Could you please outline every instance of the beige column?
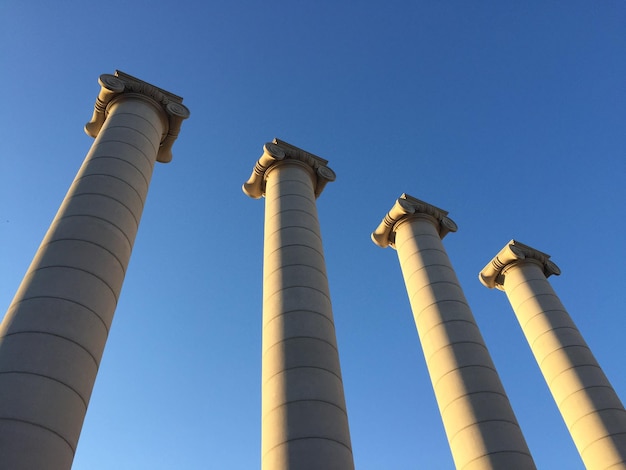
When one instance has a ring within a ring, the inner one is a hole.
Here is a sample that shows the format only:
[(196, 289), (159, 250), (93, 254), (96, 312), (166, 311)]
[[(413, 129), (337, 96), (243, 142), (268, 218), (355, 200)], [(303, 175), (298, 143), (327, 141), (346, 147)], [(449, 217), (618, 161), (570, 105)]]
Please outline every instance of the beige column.
[(274, 143), (267, 143), (250, 179), (243, 186), (244, 193), (253, 198), (266, 197), (263, 284), (262, 428), (262, 469), (267, 470), (346, 470), (354, 467), (332, 310), (316, 206), (316, 200), (326, 183), (335, 179), (335, 173), (327, 167), (327, 161), (275, 138)]
[(548, 255), (512, 239), (480, 273), (479, 279), (485, 286), (502, 290), (506, 293), (542, 373), (585, 465), (588, 470), (626, 469), (626, 412), (621, 402), (577, 328), (547, 280), (551, 274), (560, 274), (559, 268), (550, 260)]
[(457, 227), (445, 211), (403, 193), (372, 235), (373, 242), (382, 247), (393, 246), (397, 251), (419, 337), (456, 468), (460, 470), (499, 469), (534, 469), (535, 465), (499, 377), (441, 240), (447, 233), (456, 231)]
[(101, 86), (92, 121), (86, 125), (86, 132), (96, 139), (68, 192), (17, 292), (0, 327), (0, 468), (15, 470), (70, 470), (84, 418), (133, 245), (155, 161), (171, 161), (171, 148), (182, 122), (189, 114), (181, 98), (120, 72), (114, 75), (102, 75), (99, 80)]

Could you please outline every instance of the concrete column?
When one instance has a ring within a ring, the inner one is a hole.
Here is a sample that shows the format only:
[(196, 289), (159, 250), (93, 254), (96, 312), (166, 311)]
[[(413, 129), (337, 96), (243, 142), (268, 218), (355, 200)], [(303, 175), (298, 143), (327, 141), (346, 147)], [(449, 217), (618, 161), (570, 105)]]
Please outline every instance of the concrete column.
[(97, 100), (92, 121), (86, 125), (86, 132), (96, 139), (68, 192), (17, 292), (0, 327), (0, 468), (15, 470), (66, 470), (70, 468), (133, 245), (155, 161), (170, 161), (171, 146), (188, 111), (181, 103), (183, 99), (121, 72), (114, 75), (101, 75), (99, 82), (102, 87)]
[(335, 179), (335, 173), (327, 167), (327, 161), (275, 138), (274, 143), (267, 143), (250, 179), (243, 186), (244, 193), (253, 198), (266, 197), (263, 285), (262, 426), (262, 469), (267, 470), (346, 470), (354, 468), (343, 387), (321, 237), (315, 200), (327, 182)]
[(447, 217), (447, 212), (403, 193), (372, 235), (373, 242), (382, 247), (393, 246), (397, 251), (419, 337), (456, 468), (460, 470), (499, 469), (534, 469), (535, 465), (494, 365), (443, 245), (442, 238), (448, 233), (457, 229), (453, 221)]
[(559, 268), (550, 260), (548, 255), (512, 239), (481, 272), (478, 278), (485, 286), (502, 290), (506, 293), (542, 373), (587, 469), (593, 470), (626, 468), (626, 412), (621, 402), (576, 326), (560, 301), (547, 279), (552, 274), (560, 274)]

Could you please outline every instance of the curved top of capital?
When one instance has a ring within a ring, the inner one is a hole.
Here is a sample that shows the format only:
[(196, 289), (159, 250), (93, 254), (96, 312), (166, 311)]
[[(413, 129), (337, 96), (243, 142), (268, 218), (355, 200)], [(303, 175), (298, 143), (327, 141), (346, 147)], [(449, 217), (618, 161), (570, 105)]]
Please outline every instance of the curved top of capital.
[(85, 133), (95, 138), (99, 133), (107, 117), (109, 105), (118, 97), (125, 94), (131, 94), (140, 95), (151, 100), (163, 110), (167, 125), (161, 138), (161, 144), (157, 156), (157, 162), (169, 162), (172, 158), (171, 148), (179, 133), (182, 121), (190, 116), (190, 110), (182, 104), (183, 98), (179, 96), (164, 90), (123, 72), (116, 70), (114, 75), (106, 74), (100, 76), (98, 82), (101, 88), (95, 103), (93, 116), (85, 126)]
[(270, 142), (266, 143), (263, 148), (264, 152), (258, 160), (249, 179), (242, 186), (243, 192), (250, 197), (257, 199), (265, 195), (265, 186), (266, 174), (268, 170), (280, 162), (292, 160), (310, 166), (316, 177), (314, 192), (316, 198), (320, 195), (327, 183), (336, 180), (335, 172), (327, 166), (328, 161), (311, 153), (290, 144), (277, 138)]
[(541, 266), (546, 277), (553, 275), (560, 275), (561, 271), (555, 263), (549, 260), (551, 256), (515, 240), (511, 240), (505, 246), (483, 269), (479, 274), (479, 279), (482, 284), (489, 288), (497, 288), (503, 291), (504, 281), (503, 271), (509, 266), (513, 264), (528, 261), (537, 264)]
[(395, 247), (395, 229), (398, 223), (403, 221), (408, 218), (412, 218), (425, 217), (429, 219), (436, 225), (439, 235), (443, 239), (449, 232), (456, 232), (458, 229), (457, 225), (447, 216), (448, 212), (435, 206), (413, 197), (404, 192), (396, 201), (394, 205), (371, 235), (372, 241), (377, 245), (384, 248), (388, 246)]

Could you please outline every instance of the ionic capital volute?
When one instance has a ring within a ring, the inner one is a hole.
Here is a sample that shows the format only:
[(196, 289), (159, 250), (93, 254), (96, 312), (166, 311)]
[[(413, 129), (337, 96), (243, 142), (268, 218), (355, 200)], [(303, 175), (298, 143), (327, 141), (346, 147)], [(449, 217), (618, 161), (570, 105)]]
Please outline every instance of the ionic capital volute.
[(439, 235), (442, 240), (449, 232), (456, 232), (458, 228), (456, 224), (447, 216), (448, 212), (444, 210), (413, 197), (404, 193), (396, 201), (394, 205), (371, 235), (372, 241), (377, 245), (384, 248), (388, 246), (395, 247), (395, 231), (399, 224), (414, 218), (424, 218), (433, 223), (436, 227)]
[(335, 172), (327, 166), (328, 161), (279, 139), (275, 138), (272, 142), (266, 143), (263, 148), (263, 153), (256, 163), (251, 176), (243, 185), (242, 188), (245, 194), (255, 199), (264, 196), (266, 176), (269, 170), (278, 164), (289, 163), (295, 163), (303, 165), (309, 168), (314, 178), (314, 189), (315, 197), (319, 196), (328, 182), (333, 182), (336, 178)]
[(506, 269), (515, 264), (528, 263), (532, 263), (537, 264), (541, 267), (546, 278), (552, 275), (560, 275), (561, 272), (557, 265), (550, 260), (550, 255), (542, 252), (515, 240), (511, 240), (483, 269), (479, 274), (479, 279), (482, 284), (489, 288), (496, 288), (503, 290), (505, 274)]
[(187, 107), (182, 104), (183, 98), (120, 71), (115, 71), (114, 75), (106, 74), (101, 75), (98, 80), (101, 88), (95, 103), (93, 116), (85, 126), (85, 132), (92, 137), (97, 137), (106, 119), (110, 105), (122, 97), (137, 96), (150, 101), (158, 108), (162, 110), (164, 114), (165, 129), (161, 137), (160, 146), (157, 156), (157, 161), (166, 163), (172, 160), (172, 146), (179, 133), (183, 120), (188, 118), (190, 113)]

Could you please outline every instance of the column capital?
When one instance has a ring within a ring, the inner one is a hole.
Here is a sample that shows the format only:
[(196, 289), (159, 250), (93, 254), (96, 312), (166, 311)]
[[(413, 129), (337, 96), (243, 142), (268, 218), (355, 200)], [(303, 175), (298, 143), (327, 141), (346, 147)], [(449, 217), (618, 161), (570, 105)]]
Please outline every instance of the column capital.
[(109, 105), (113, 103), (116, 99), (124, 95), (131, 95), (140, 96), (151, 101), (165, 113), (167, 126), (165, 132), (162, 136), (159, 150), (157, 156), (157, 161), (166, 163), (172, 160), (172, 146), (178, 135), (183, 120), (189, 117), (190, 113), (187, 107), (182, 104), (183, 98), (143, 81), (116, 69), (114, 75), (104, 74), (99, 77), (98, 82), (101, 86), (94, 108), (93, 118), (85, 125), (85, 132), (92, 137), (97, 137), (107, 117)]
[(242, 189), (245, 194), (253, 198), (257, 199), (265, 195), (265, 179), (267, 171), (272, 167), (281, 162), (292, 160), (310, 167), (316, 177), (316, 182), (314, 191), (317, 198), (320, 195), (327, 183), (336, 180), (335, 172), (327, 166), (328, 161), (279, 139), (276, 138), (271, 142), (266, 143), (263, 148), (264, 152), (256, 163), (251, 176), (243, 185)]
[(482, 284), (489, 288), (497, 288), (503, 291), (503, 273), (510, 265), (526, 262), (530, 262), (540, 265), (546, 277), (553, 275), (560, 275), (561, 272), (557, 265), (549, 259), (551, 256), (515, 240), (511, 240), (505, 246), (483, 269), (479, 274), (479, 279)]
[(372, 241), (377, 245), (384, 248), (388, 246), (394, 247), (395, 243), (395, 229), (398, 224), (408, 219), (417, 218), (425, 218), (432, 222), (436, 227), (440, 237), (443, 239), (449, 232), (456, 232), (458, 228), (456, 224), (447, 216), (448, 212), (404, 193), (396, 201), (394, 205), (371, 235)]

